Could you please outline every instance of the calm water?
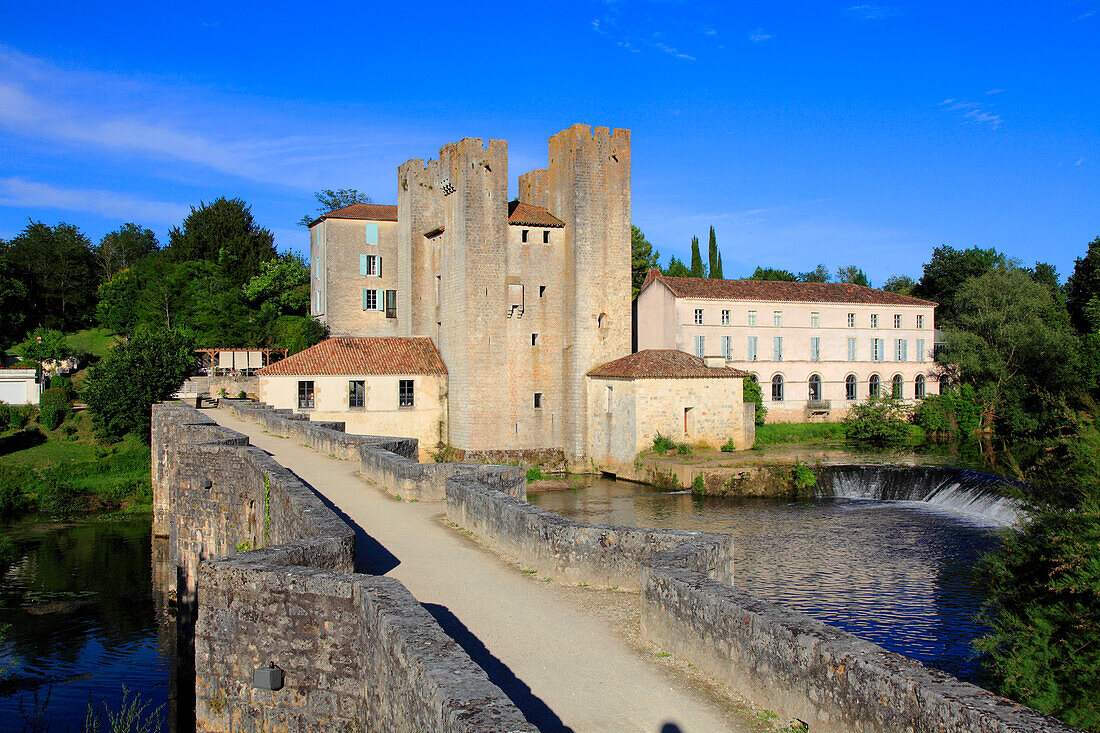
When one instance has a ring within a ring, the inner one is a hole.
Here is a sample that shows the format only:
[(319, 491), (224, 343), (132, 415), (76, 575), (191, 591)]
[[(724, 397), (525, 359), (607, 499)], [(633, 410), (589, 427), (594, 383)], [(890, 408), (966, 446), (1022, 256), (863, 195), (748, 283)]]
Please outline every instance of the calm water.
[(145, 519), (60, 525), (23, 524), (0, 526), (0, 532), (16, 538), (17, 559), (0, 565), (0, 730), (34, 730), (34, 720), (47, 719), (49, 731), (81, 730), (90, 698), (100, 708), (104, 699), (113, 710), (121, 704), (122, 685), (151, 702), (154, 708), (167, 702), (170, 660), (158, 642), (157, 615), (152, 593), (150, 521)]
[(970, 643), (985, 630), (974, 618), (985, 599), (972, 571), (976, 560), (999, 543), (999, 527), (914, 502), (823, 500), (792, 502), (724, 499), (662, 492), (647, 486), (594, 478), (586, 489), (529, 494), (531, 503), (579, 520), (598, 523), (720, 532), (736, 537), (735, 582), (756, 595), (800, 611), (873, 642), (970, 681), (981, 682)]

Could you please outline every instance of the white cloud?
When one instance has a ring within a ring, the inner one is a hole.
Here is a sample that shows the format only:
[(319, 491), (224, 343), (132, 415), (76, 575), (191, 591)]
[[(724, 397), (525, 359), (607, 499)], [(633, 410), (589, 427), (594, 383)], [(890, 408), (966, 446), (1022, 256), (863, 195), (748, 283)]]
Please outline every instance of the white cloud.
[(772, 36), (761, 28), (757, 28), (749, 33), (748, 37), (750, 41), (757, 43), (766, 41), (772, 38)]
[(1089, 10), (1078, 16), (1078, 17), (1074, 18), (1072, 22), (1077, 22), (1083, 20), (1096, 14), (1097, 11), (1093, 10)]
[(1001, 93), (1005, 90), (997, 88), (996, 88), (988, 90), (984, 93), (987, 95), (993, 95)]
[(28, 181), (18, 178), (0, 179), (0, 206), (27, 208), (46, 208), (94, 214), (107, 218), (167, 223), (176, 223), (191, 213), (189, 207), (179, 204), (138, 199), (118, 192), (98, 189), (65, 189), (42, 183)]
[(880, 20), (897, 16), (900, 12), (898, 8), (868, 3), (849, 7), (847, 11), (849, 14), (864, 20)]
[(1074, 163), (1074, 167), (1078, 167), (1084, 162), (1085, 158), (1083, 157), (1079, 159)]
[(959, 99), (949, 98), (939, 103), (939, 106), (950, 112), (959, 112), (966, 123), (988, 124), (995, 130), (1003, 121), (999, 115), (987, 110), (977, 103)]

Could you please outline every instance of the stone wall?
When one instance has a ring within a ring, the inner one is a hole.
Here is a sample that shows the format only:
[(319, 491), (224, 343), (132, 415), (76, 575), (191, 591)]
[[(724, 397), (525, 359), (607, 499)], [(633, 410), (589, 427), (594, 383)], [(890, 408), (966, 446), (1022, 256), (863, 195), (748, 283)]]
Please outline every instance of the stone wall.
[[(318, 496), (264, 452), (248, 444), (246, 437), (221, 427), (191, 408), (173, 404), (153, 406), (153, 475), (158, 526), (167, 528), (170, 560), (176, 569), (181, 633), (192, 638), (197, 731), (351, 730), (438, 731), (534, 731), (516, 708), (396, 579), (354, 574), (354, 530), (323, 504)], [(270, 425), (309, 436), (319, 446), (347, 452), (364, 445), (338, 432), (339, 425), (316, 425), (267, 412)], [(253, 688), (252, 671), (271, 662), (285, 671), (284, 687), (276, 691)], [(395, 451), (415, 451), (415, 442), (380, 438), (371, 444)], [(501, 479), (485, 472), (490, 488), (499, 488)], [(265, 411), (252, 410), (248, 417), (260, 418)]]

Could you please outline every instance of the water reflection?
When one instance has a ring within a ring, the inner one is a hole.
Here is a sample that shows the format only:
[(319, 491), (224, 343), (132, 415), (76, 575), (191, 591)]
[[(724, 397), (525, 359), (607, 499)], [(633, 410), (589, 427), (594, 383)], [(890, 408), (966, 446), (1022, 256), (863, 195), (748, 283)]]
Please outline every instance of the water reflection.
[(58, 525), (25, 522), (0, 528), (16, 541), (16, 556), (0, 563), (0, 678), (0, 727), (21, 727), (34, 714), (35, 696), (52, 730), (81, 730), (89, 699), (117, 708), (121, 701), (123, 684), (157, 707), (167, 702), (171, 647), (158, 643), (158, 624), (152, 591), (150, 523), (148, 517), (129, 520)]
[(972, 571), (978, 557), (996, 546), (1000, 532), (995, 526), (913, 502), (826, 500), (785, 502), (698, 497), (688, 493), (664, 493), (646, 486), (593, 478), (584, 490), (530, 494), (529, 501), (547, 509), (588, 522), (720, 532), (736, 537), (736, 583), (757, 595), (795, 609), (881, 645), (971, 681), (981, 682), (970, 643), (985, 630), (974, 618), (985, 599)]

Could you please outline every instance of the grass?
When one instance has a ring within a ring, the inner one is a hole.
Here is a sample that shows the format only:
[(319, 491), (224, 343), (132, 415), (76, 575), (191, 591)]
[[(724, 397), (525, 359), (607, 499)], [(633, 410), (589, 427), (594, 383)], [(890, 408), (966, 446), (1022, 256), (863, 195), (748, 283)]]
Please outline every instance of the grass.
[(71, 348), (78, 354), (89, 353), (96, 357), (101, 358), (107, 354), (119, 341), (118, 337), (107, 328), (91, 328), (65, 335), (66, 340)]
[(844, 426), (840, 423), (771, 423), (756, 427), (756, 439), (753, 447), (758, 448), (771, 445), (799, 443), (818, 443), (844, 440), (845, 436)]

